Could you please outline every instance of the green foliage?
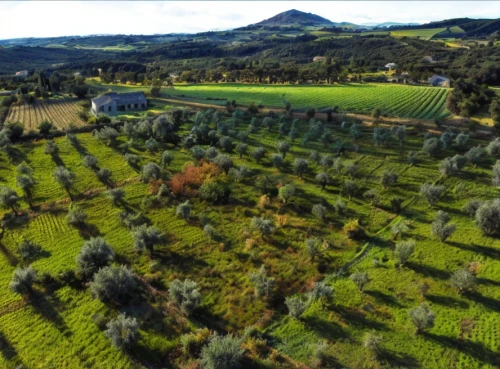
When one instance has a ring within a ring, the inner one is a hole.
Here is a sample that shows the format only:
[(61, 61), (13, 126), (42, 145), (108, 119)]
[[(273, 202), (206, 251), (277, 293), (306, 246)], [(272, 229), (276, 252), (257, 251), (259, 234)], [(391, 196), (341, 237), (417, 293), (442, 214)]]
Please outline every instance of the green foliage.
[(396, 184), (399, 176), (398, 175), (398, 174), (391, 171), (387, 171), (389, 172), (384, 172), (382, 178), (381, 182), (384, 188), (386, 188), (392, 186)]
[(255, 162), (260, 163), (260, 161), (265, 155), (265, 149), (262, 147), (256, 147), (252, 152), (252, 157), (257, 161)]
[(146, 183), (150, 181), (151, 179), (158, 180), (160, 177), (161, 171), (160, 167), (156, 164), (151, 162), (149, 162), (142, 167), (141, 175), (142, 181)]
[(434, 206), (437, 202), (445, 190), (445, 187), (443, 186), (426, 183), (424, 183), (420, 188), (420, 193), (423, 197), (428, 203), (430, 207)]
[(275, 286), (275, 279), (272, 277), (268, 277), (265, 265), (262, 265), (258, 272), (254, 272), (249, 274), (249, 278), (255, 289), (255, 295), (260, 298), (265, 297), (269, 297), (272, 293)]
[(470, 271), (462, 269), (456, 271), (452, 274), (450, 279), (450, 283), (452, 287), (456, 288), (459, 294), (463, 293), (465, 291), (473, 289), (477, 283), (476, 278)]
[(363, 291), (366, 286), (369, 282), (370, 281), (367, 272), (356, 272), (352, 274), (351, 274), (349, 278), (350, 280), (354, 282), (360, 291)]
[(115, 188), (113, 189), (107, 190), (105, 193), (106, 197), (116, 206), (124, 202), (125, 196), (125, 191), (121, 188)]
[(435, 219), (432, 224), (431, 231), (433, 235), (439, 238), (441, 242), (445, 242), (456, 230), (456, 224), (449, 224), (450, 219), (448, 213), (439, 210)]
[(395, 256), (399, 264), (400, 265), (404, 265), (408, 260), (410, 258), (414, 251), (416, 242), (413, 240), (410, 240), (406, 241), (401, 241), (397, 243), (396, 242), (395, 252)]
[(134, 248), (140, 252), (144, 251), (148, 251), (152, 255), (156, 245), (162, 242), (162, 232), (153, 226), (148, 226), (144, 224), (143, 225), (136, 227), (132, 230), (132, 234), (134, 241)]
[(313, 205), (311, 213), (317, 218), (323, 221), (325, 220), (327, 213), (327, 211), (325, 207), (321, 204), (317, 204)]
[(491, 236), (500, 232), (500, 199), (495, 199), (491, 201), (486, 201), (481, 204), (478, 208), (475, 215), (475, 222), (477, 227), (482, 230), (484, 234)]
[(293, 167), (294, 171), (299, 177), (300, 178), (302, 178), (305, 173), (307, 172), (308, 168), (308, 164), (307, 160), (299, 158), (296, 158), (293, 163)]
[(12, 209), (13, 212), (17, 215), (18, 202), (20, 201), (18, 194), (12, 189), (6, 186), (0, 186), (0, 206), (7, 209)]
[(17, 252), (19, 256), (23, 261), (28, 262), (36, 260), (40, 255), (42, 253), (42, 249), (40, 245), (30, 240), (25, 240), (17, 247)]
[(95, 156), (89, 154), (89, 155), (84, 156), (82, 160), (84, 167), (89, 168), (96, 169), (98, 160)]
[(285, 300), (285, 304), (287, 307), (289, 312), (288, 314), (292, 317), (298, 319), (302, 316), (307, 307), (307, 303), (302, 300), (299, 296), (294, 296), (290, 297), (286, 297)]
[(189, 219), (191, 211), (191, 206), (189, 202), (189, 200), (186, 201), (178, 205), (176, 209), (176, 215), (183, 218), (186, 222)]
[(160, 166), (164, 169), (171, 165), (172, 161), (173, 161), (175, 156), (173, 152), (169, 151), (164, 151), (161, 156), (160, 162)]
[(439, 153), (440, 149), (440, 139), (434, 137), (424, 140), (422, 151), (428, 155), (432, 157), (436, 156)]
[(68, 223), (74, 226), (83, 226), (87, 220), (88, 216), (85, 211), (79, 208), (75, 207), (76, 208), (72, 208), (69, 210), (66, 218)]
[(38, 127), (40, 134), (45, 135), (49, 134), (51, 130), (53, 130), (54, 127), (52, 123), (46, 120), (43, 120)]
[(226, 176), (229, 172), (229, 171), (233, 166), (233, 161), (229, 155), (225, 154), (218, 154), (213, 160), (214, 164), (218, 165), (221, 169), (223, 169), (226, 174)]
[(278, 193), (279, 197), (283, 203), (283, 204), (287, 204), (291, 198), (295, 193), (295, 186), (291, 184), (287, 184), (285, 185), (280, 187)]

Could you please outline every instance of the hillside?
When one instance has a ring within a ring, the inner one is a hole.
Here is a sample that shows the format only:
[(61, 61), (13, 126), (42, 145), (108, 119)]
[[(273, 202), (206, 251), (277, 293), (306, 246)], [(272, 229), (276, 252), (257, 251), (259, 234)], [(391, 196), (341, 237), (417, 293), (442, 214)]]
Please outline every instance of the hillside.
[(332, 26), (335, 24), (333, 22), (327, 19), (317, 15), (310, 13), (306, 13), (294, 9), (277, 14), (270, 18), (257, 23), (257, 25), (277, 26), (298, 24), (303, 25), (312, 25), (316, 26), (321, 25), (328, 25)]

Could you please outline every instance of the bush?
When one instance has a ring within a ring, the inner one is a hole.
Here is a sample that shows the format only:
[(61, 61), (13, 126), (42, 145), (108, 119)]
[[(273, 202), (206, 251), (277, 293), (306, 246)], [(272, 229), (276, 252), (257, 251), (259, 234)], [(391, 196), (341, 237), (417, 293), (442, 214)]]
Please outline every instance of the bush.
[(176, 211), (176, 215), (181, 217), (186, 221), (189, 219), (191, 210), (191, 206), (189, 202), (189, 200), (186, 201), (177, 206)]
[(136, 281), (131, 271), (126, 266), (122, 265), (120, 266), (110, 266), (102, 268), (95, 273), (94, 276), (93, 281), (89, 284), (92, 295), (103, 302), (110, 302), (116, 305), (127, 303), (130, 299), (137, 286)]
[(13, 140), (15, 140), (19, 139), (22, 135), (24, 131), (24, 127), (22, 123), (18, 122), (9, 122), (4, 125), (4, 126), (10, 133), (9, 138)]
[(45, 135), (49, 134), (52, 129), (54, 128), (52, 123), (46, 120), (43, 120), (38, 127), (38, 129), (41, 135)]
[(92, 277), (98, 270), (109, 265), (114, 259), (115, 255), (113, 250), (103, 238), (99, 237), (95, 238), (92, 238), (84, 243), (82, 248), (76, 259), (77, 267), (77, 273), (83, 277), (86, 278)]
[(450, 219), (447, 213), (440, 210), (437, 214), (436, 218), (432, 225), (431, 231), (433, 235), (439, 238), (441, 242), (445, 242), (447, 238), (449, 238), (456, 230), (456, 224), (448, 224)]
[(422, 151), (430, 156), (435, 156), (439, 153), (440, 147), (440, 140), (434, 137), (424, 140)]
[(105, 194), (108, 199), (116, 206), (123, 202), (125, 197), (125, 191), (121, 188), (114, 188), (116, 189), (111, 189), (106, 191)]
[(342, 190), (345, 194), (349, 195), (348, 196), (350, 200), (354, 195), (358, 189), (358, 184), (355, 182), (351, 180), (345, 180), (342, 186)]
[(87, 155), (82, 159), (84, 167), (89, 168), (91, 168), (95, 170), (97, 168), (97, 164), (98, 160), (95, 156), (91, 155)]
[(275, 227), (272, 221), (268, 219), (261, 217), (253, 217), (251, 221), (251, 227), (257, 230), (261, 233), (262, 237), (267, 236), (273, 233), (275, 229)]
[(307, 160), (299, 158), (296, 158), (294, 161), (293, 166), (294, 172), (300, 177), (298, 178), (302, 178), (305, 173), (307, 172), (308, 168), (308, 164)]
[(252, 153), (252, 157), (256, 160), (257, 163), (260, 163), (260, 161), (265, 155), (265, 149), (262, 147), (258, 147), (254, 149)]
[(406, 263), (413, 253), (415, 248), (415, 241), (413, 240), (409, 240), (407, 241), (401, 241), (396, 244), (395, 251), (395, 255), (397, 259), (400, 266), (404, 265)]
[(381, 182), (384, 188), (395, 185), (398, 179), (398, 174), (391, 171), (387, 172), (384, 172), (382, 178)]
[(382, 336), (376, 334), (371, 332), (366, 332), (364, 338), (364, 347), (370, 351), (376, 354), (380, 353), (381, 351), (381, 345), (383, 341), (383, 340)]
[(431, 208), (438, 201), (442, 194), (445, 190), (444, 186), (435, 185), (427, 183), (425, 183), (421, 186), (420, 191), (421, 195), (425, 198)]
[(307, 295), (310, 302), (321, 300), (327, 303), (330, 303), (332, 298), (334, 294), (334, 291), (332, 287), (328, 285), (325, 281), (320, 281), (322, 282), (315, 282), (312, 289), (309, 291)]
[(201, 364), (203, 369), (237, 369), (241, 367), (241, 362), (244, 352), (241, 348), (241, 339), (240, 339), (230, 334), (223, 337), (222, 336), (214, 335), (210, 340), (209, 344), (203, 347), (201, 354)]
[(295, 193), (295, 186), (291, 184), (287, 184), (279, 188), (279, 192), (278, 193), (280, 199), (282, 200), (283, 204), (287, 204), (290, 199)]
[(366, 272), (357, 272), (350, 275), (350, 280), (354, 282), (361, 292), (362, 291), (363, 291), (365, 287), (369, 282), (368, 273)]
[(325, 220), (327, 212), (326, 208), (321, 204), (314, 204), (312, 208), (312, 214), (317, 218), (323, 221)]
[(76, 226), (82, 226), (84, 225), (87, 218), (87, 215), (82, 209), (78, 208), (72, 208), (74, 209), (70, 209), (66, 218), (68, 223), (71, 225)]
[(287, 306), (289, 313), (289, 315), (293, 317), (294, 318), (299, 319), (305, 311), (307, 307), (307, 303), (302, 300), (299, 296), (294, 296), (292, 297), (286, 297), (285, 300), (285, 305)]
[(170, 285), (169, 292), (170, 299), (176, 303), (186, 314), (190, 315), (199, 305), (201, 301), (201, 294), (197, 283), (189, 279), (185, 279), (184, 281), (176, 280), (172, 281)]
[(151, 257), (154, 251), (154, 246), (162, 242), (162, 233), (155, 227), (144, 224), (140, 226), (133, 229), (132, 234), (134, 241), (134, 248), (140, 252), (147, 250), (150, 253)]
[(321, 242), (319, 239), (315, 238), (307, 238), (305, 242), (305, 247), (307, 256), (311, 258), (311, 260), (314, 260), (316, 256), (320, 255), (320, 250)]
[(128, 317), (124, 314), (121, 314), (117, 316), (117, 318), (112, 320), (106, 324), (107, 329), (103, 332), (107, 337), (111, 339), (112, 343), (116, 348), (123, 349), (127, 349), (137, 342), (140, 337), (139, 332), (139, 325), (136, 319), (132, 317)]
[(478, 208), (475, 215), (475, 222), (477, 227), (483, 231), (483, 233), (490, 236), (496, 233), (500, 232), (500, 199), (493, 199), (495, 200), (483, 202)]
[(160, 164), (163, 169), (166, 169), (171, 163), (174, 159), (174, 153), (169, 151), (164, 151), (161, 156)]
[(158, 180), (160, 178), (161, 170), (159, 166), (157, 164), (150, 162), (143, 166), (142, 171), (142, 181), (145, 183), (149, 182), (150, 179)]
[(476, 213), (478, 208), (482, 205), (482, 201), (478, 199), (471, 199), (464, 205), (462, 209), (461, 209), (463, 213), (472, 218), (474, 217)]

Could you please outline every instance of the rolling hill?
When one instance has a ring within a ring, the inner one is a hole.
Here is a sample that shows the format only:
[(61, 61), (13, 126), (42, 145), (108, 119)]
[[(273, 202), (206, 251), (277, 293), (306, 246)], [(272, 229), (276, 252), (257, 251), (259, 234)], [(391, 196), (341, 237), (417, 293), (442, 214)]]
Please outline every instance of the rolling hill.
[(323, 25), (334, 26), (333, 22), (327, 19), (317, 15), (311, 13), (307, 13), (293, 9), (280, 13), (270, 18), (257, 23), (256, 25), (277, 26), (298, 24), (306, 26), (318, 26)]

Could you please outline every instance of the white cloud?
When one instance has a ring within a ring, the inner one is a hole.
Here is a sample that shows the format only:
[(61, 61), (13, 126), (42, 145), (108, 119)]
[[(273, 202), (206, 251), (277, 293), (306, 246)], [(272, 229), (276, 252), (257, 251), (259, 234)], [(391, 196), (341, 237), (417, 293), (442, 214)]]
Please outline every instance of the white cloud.
[(336, 22), (345, 21), (356, 23), (380, 23), (389, 21), (404, 22), (424, 22), (459, 17), (482, 18), (500, 18), (500, 2), (435, 1), (417, 2), (385, 1), (362, 1), (358, 2), (340, 1), (329, 2), (307, 1), (284, 2), (278, 1), (189, 1), (183, 2), (177, 1), (124, 1), (24, 1), (22, 2), (0, 2), (0, 39), (23, 37), (44, 37), (68, 35), (107, 34), (141, 34), (195, 32), (217, 29), (225, 29), (239, 27), (266, 19), (280, 12), (294, 8), (302, 11), (314, 13)]

